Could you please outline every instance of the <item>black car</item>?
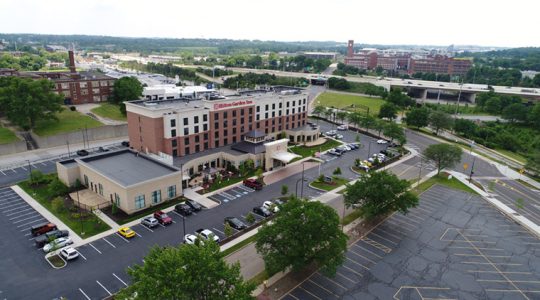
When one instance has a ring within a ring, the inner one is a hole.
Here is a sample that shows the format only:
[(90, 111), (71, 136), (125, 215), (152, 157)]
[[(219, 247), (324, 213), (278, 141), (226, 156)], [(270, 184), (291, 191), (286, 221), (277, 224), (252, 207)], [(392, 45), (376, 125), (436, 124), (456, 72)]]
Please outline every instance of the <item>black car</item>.
[(122, 146), (129, 147), (130, 145), (129, 141), (122, 141), (121, 144)]
[(235, 217), (226, 217), (225, 220), (225, 222), (229, 224), (232, 228), (239, 230), (241, 230), (247, 228), (247, 225)]
[(189, 205), (182, 203), (175, 206), (175, 211), (180, 214), (184, 216), (191, 215), (193, 211)]
[(199, 211), (203, 208), (202, 207), (200, 204), (193, 200), (186, 200), (185, 203), (187, 205), (194, 211)]
[(98, 152), (102, 153), (103, 152), (107, 152), (110, 150), (108, 149), (103, 147), (99, 147), (98, 150)]
[(258, 215), (266, 218), (267, 217), (271, 216), (272, 214), (269, 210), (261, 206), (262, 207), (254, 207), (252, 212)]
[(69, 232), (66, 230), (53, 230), (35, 238), (35, 243), (38, 248), (42, 248), (45, 244), (49, 243), (50, 241), (61, 237), (65, 237), (69, 236)]
[(80, 156), (85, 156), (89, 155), (89, 152), (87, 150), (81, 149), (83, 150), (79, 150), (75, 153)]

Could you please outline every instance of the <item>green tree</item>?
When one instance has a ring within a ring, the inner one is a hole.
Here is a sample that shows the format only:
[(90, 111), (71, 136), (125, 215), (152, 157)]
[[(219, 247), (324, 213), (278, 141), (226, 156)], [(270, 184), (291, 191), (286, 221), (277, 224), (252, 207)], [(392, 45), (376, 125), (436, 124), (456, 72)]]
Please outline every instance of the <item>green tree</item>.
[(126, 114), (124, 101), (138, 100), (142, 95), (143, 89), (142, 85), (136, 77), (123, 77), (115, 81), (113, 88), (113, 93), (111, 98), (111, 102), (117, 105), (119, 105), (121, 110), (124, 115)]
[(344, 196), (346, 207), (359, 206), (359, 212), (362, 217), (368, 219), (387, 214), (394, 211), (398, 211), (405, 214), (410, 208), (415, 207), (418, 203), (418, 197), (409, 191), (410, 183), (406, 180), (401, 180), (395, 175), (382, 170), (381, 172), (374, 172), (369, 176), (362, 176), (352, 185), (347, 185)]
[(360, 136), (358, 133), (355, 137), (355, 141), (356, 143), (360, 143)]
[(502, 118), (509, 120), (512, 124), (516, 121), (518, 121), (523, 122), (527, 120), (528, 110), (526, 106), (520, 103), (515, 103), (509, 105), (503, 109), (502, 114)]
[(428, 108), (424, 107), (419, 107), (421, 108), (412, 108), (408, 113), (407, 111), (405, 121), (407, 125), (416, 127), (418, 128), (427, 126), (429, 122), (429, 116), (430, 112)]
[(343, 263), (346, 249), (347, 237), (341, 230), (339, 218), (334, 209), (317, 201), (307, 201), (291, 196), (290, 200), (282, 206), (271, 224), (267, 223), (262, 226), (257, 235), (256, 249), (263, 257), (268, 274), (274, 274), (289, 267), (296, 272), (313, 263), (322, 268), (323, 272), (330, 275), (335, 274), (337, 267)]
[(537, 174), (540, 174), (540, 152), (539, 150), (535, 150), (535, 151), (528, 155), (525, 167), (530, 170)]
[(540, 130), (540, 103), (536, 103), (532, 108), (529, 113), (528, 118), (529, 121), (535, 128)]
[(135, 293), (137, 299), (252, 299), (251, 293), (255, 288), (255, 284), (248, 282), (244, 282), (240, 273), (240, 267), (238, 263), (230, 264), (225, 261), (217, 243), (197, 243), (193, 245), (185, 245), (162, 247), (154, 246), (145, 258), (143, 265), (135, 265), (127, 270), (132, 279), (131, 285), (120, 291), (116, 297), (120, 299), (131, 299)]
[(341, 175), (342, 173), (341, 169), (342, 168), (338, 167), (333, 171), (333, 175)]
[(65, 210), (64, 202), (62, 197), (55, 197), (51, 202), (51, 206), (53, 211), (59, 213), (60, 213)]
[(312, 113), (316, 115), (320, 118), (322, 114), (323, 115), (324, 115), (326, 110), (327, 110), (326, 107), (319, 105), (318, 105), (313, 108)]
[(429, 124), (435, 129), (435, 133), (438, 135), (440, 129), (447, 129), (451, 128), (453, 120), (452, 119), (450, 115), (444, 112), (435, 110), (430, 113), (429, 120)]
[(255, 172), (255, 176), (256, 176), (258, 181), (262, 183), (263, 178), (263, 174), (264, 172), (262, 168), (258, 168)]
[(462, 149), (458, 146), (445, 143), (441, 143), (439, 144), (433, 144), (429, 146), (423, 151), (423, 155), (428, 159), (434, 162), (437, 168), (437, 174), (439, 174), (442, 169), (455, 166), (461, 159), (462, 153)]
[(378, 117), (381, 118), (395, 119), (397, 115), (397, 106), (391, 103), (384, 103), (380, 108), (379, 112)]
[(56, 177), (54, 177), (51, 181), (48, 186), (48, 191), (49, 195), (53, 197), (66, 195), (68, 192), (68, 187)]
[(501, 113), (501, 101), (499, 97), (495, 96), (487, 100), (485, 104), (485, 111), (491, 114), (497, 115)]
[(47, 181), (45, 176), (40, 170), (36, 169), (35, 169), (30, 172), (30, 180), (33, 185), (41, 184), (46, 182)]
[(383, 134), (387, 137), (391, 138), (391, 142), (392, 141), (396, 140), (402, 145), (406, 143), (406, 137), (403, 128), (397, 124), (393, 122), (389, 122), (384, 126), (383, 133)]
[(343, 121), (347, 119), (348, 113), (344, 111), (339, 111), (336, 114), (336, 118), (341, 122), (339, 123), (343, 124)]
[(478, 127), (475, 122), (470, 120), (464, 119), (456, 119), (455, 118), (453, 127), (454, 131), (463, 135), (466, 137), (472, 137), (476, 135), (476, 131)]
[(281, 195), (285, 196), (288, 192), (288, 186), (284, 184), (284, 185), (281, 186)]
[(46, 79), (34, 80), (29, 78), (11, 77), (0, 77), (0, 113), (2, 113), (14, 124), (21, 127), (26, 130), (33, 129), (38, 121), (49, 120), (57, 120), (56, 113), (61, 112), (62, 108), (63, 97), (53, 92), (54, 83)]
[(233, 229), (229, 223), (225, 223), (224, 226), (224, 233), (226, 237), (228, 237), (232, 236), (234, 232)]
[(246, 218), (246, 220), (249, 224), (253, 224), (256, 220), (255, 217), (252, 212), (249, 212), (246, 216), (245, 220)]
[(532, 84), (536, 87), (540, 87), (540, 73), (539, 73), (535, 75), (532, 81)]

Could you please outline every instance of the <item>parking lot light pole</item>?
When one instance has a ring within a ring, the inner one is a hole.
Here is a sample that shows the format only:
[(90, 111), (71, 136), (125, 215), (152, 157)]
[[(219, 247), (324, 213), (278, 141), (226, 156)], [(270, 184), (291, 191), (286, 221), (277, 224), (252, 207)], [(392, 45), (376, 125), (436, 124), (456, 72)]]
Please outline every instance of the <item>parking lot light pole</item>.
[(32, 181), (33, 177), (32, 179), (31, 167), (30, 160), (27, 160), (28, 164), (29, 172), (28, 170), (29, 174), (30, 181), (32, 184)]
[(474, 174), (474, 167), (477, 154), (473, 152), (474, 153), (470, 153), (473, 155), (473, 160), (470, 173), (469, 178), (469, 183), (471, 183), (473, 174)]
[(186, 229), (185, 228), (185, 218), (186, 217), (182, 216), (183, 230), (183, 234), (181, 238), (182, 242), (185, 236)]
[(301, 198), (303, 198), (304, 182), (305, 178), (304, 180), (304, 171), (305, 169), (304, 162), (302, 162), (302, 176), (301, 180), (302, 178), (301, 193)]
[(371, 141), (369, 141), (368, 150), (368, 154), (367, 159), (371, 158), (370, 157), (370, 153), (371, 155), (370, 151), (371, 147)]

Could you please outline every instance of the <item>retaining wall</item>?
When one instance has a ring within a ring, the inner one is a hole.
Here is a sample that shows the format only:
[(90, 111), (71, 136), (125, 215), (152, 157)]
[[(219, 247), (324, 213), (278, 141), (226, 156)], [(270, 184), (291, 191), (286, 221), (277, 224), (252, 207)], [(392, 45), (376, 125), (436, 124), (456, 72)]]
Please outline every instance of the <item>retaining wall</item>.
[(5, 144), (0, 144), (0, 155), (5, 155), (23, 152), (28, 150), (27, 149), (26, 142), (24, 141), (18, 141), (13, 143)]
[(71, 144), (83, 143), (83, 138), (91, 142), (106, 139), (128, 136), (127, 124), (122, 124), (120, 125), (108, 125), (100, 127), (77, 131), (61, 134), (42, 137), (37, 135), (32, 132), (31, 135), (36, 142), (39, 148), (48, 148), (66, 145), (67, 140)]

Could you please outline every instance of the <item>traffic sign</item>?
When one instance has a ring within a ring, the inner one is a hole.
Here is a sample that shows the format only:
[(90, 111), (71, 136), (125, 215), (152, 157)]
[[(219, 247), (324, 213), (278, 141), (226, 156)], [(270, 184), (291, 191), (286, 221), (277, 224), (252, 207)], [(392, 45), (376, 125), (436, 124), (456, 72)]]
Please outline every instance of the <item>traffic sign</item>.
[(468, 164), (466, 163), (465, 164), (464, 162), (463, 167), (465, 171), (468, 167)]
[(519, 170), (520, 175), (521, 174), (524, 174), (525, 173), (525, 169), (523, 168)]

